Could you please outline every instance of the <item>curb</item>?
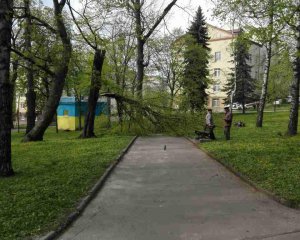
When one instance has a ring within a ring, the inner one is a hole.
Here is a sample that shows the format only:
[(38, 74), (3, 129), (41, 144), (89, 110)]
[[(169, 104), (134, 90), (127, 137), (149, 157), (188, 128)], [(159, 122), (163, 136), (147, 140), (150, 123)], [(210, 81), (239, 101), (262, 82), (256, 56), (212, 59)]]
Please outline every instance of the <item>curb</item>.
[(266, 195), (273, 200), (285, 206), (296, 210), (300, 210), (300, 205), (295, 203), (291, 201), (280, 197), (275, 195), (275, 194), (264, 189), (258, 186), (252, 181), (247, 177), (238, 172), (233, 168), (222, 161), (206, 150), (204, 149), (196, 143), (191, 139), (187, 137), (185, 138), (192, 143), (195, 146), (202, 151), (208, 156), (220, 164), (244, 182), (249, 185), (257, 191), (262, 193)]
[(55, 239), (75, 221), (81, 214), (84, 210), (88, 204), (101, 189), (112, 172), (119, 163), (120, 163), (124, 156), (128, 151), (134, 143), (138, 137), (139, 136), (135, 136), (127, 146), (121, 152), (117, 157), (115, 161), (113, 161), (93, 187), (89, 190), (88, 195), (81, 199), (81, 200), (77, 206), (75, 211), (68, 215), (68, 216), (64, 222), (55, 230), (50, 232), (45, 235), (44, 236), (35, 238), (35, 240), (53, 240)]

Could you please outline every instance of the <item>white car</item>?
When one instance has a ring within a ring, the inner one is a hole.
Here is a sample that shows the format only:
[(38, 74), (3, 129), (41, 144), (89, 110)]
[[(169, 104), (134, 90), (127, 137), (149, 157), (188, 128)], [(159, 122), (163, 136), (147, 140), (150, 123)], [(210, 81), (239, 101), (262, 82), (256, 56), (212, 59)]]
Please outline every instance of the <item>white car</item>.
[[(232, 110), (241, 110), (243, 108), (241, 104), (239, 103), (233, 103), (232, 106)], [(225, 106), (225, 107), (229, 107), (230, 109), (230, 104), (226, 105)]]

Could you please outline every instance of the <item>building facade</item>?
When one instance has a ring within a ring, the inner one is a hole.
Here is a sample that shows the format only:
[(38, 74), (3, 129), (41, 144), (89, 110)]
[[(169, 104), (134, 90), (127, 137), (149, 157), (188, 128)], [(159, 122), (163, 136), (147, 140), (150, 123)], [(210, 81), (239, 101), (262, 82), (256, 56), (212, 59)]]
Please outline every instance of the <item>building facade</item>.
[[(211, 58), (209, 62), (209, 66), (211, 79), (211, 84), (207, 90), (208, 96), (208, 108), (212, 108), (214, 111), (219, 112), (223, 110), (227, 96), (223, 90), (234, 68), (234, 64), (232, 52), (232, 44), (234, 40), (238, 35), (239, 32), (235, 30), (232, 31), (223, 29), (207, 24), (209, 37), (210, 37), (209, 44), (211, 51)], [(252, 41), (249, 51), (249, 64), (252, 68), (251, 69), (251, 75), (254, 80), (259, 80), (263, 72), (263, 67), (265, 52), (264, 48), (260, 45)]]

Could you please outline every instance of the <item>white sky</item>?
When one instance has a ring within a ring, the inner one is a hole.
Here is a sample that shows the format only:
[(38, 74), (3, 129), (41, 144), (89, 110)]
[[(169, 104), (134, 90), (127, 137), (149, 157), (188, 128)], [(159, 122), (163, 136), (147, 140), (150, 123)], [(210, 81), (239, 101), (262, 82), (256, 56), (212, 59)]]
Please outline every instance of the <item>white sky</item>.
[[(220, 26), (217, 21), (212, 15), (213, 3), (212, 5), (211, 0), (178, 0), (176, 5), (179, 5), (173, 7), (168, 18), (168, 23), (171, 29), (176, 27), (176, 28), (180, 27), (184, 30), (186, 30), (195, 15), (196, 11), (200, 5), (201, 9), (202, 7), (202, 12), (206, 19), (206, 22), (213, 25)], [(170, 1), (163, 0), (159, 0), (157, 1), (169, 3)]]
[[(166, 20), (169, 30), (180, 27), (184, 30), (186, 30), (193, 18), (198, 7), (201, 6), (204, 15), (206, 19), (206, 22), (216, 26), (220, 26), (225, 24), (220, 24), (212, 15), (212, 11), (213, 5), (211, 0), (178, 0), (176, 4), (178, 6), (174, 6), (168, 14)], [(170, 0), (156, 0), (156, 5), (164, 7), (172, 1)], [(42, 0), (46, 5), (51, 6), (52, 4), (52, 0)], [(71, 3), (74, 3), (76, 6), (79, 2), (79, 0), (71, 0)]]

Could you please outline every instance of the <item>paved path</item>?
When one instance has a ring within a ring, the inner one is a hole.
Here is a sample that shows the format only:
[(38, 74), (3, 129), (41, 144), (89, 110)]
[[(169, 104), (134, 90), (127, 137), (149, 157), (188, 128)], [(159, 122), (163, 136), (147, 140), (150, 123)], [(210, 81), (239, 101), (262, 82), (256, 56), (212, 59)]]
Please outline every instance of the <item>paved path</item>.
[(160, 137), (150, 137), (148, 138), (139, 138), (108, 180), (104, 187), (86, 209), (83, 214), (60, 238), (64, 240), (198, 240), (252, 240), (256, 239), (277, 240), (300, 240), (300, 211), (290, 209), (281, 205), (255, 190), (243, 182), (184, 138)]

